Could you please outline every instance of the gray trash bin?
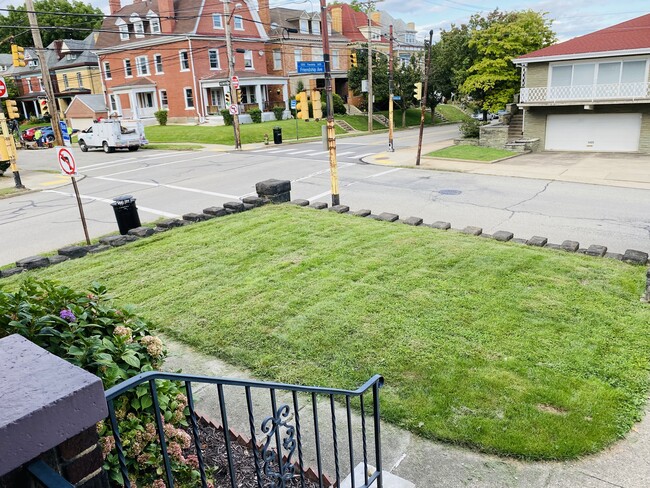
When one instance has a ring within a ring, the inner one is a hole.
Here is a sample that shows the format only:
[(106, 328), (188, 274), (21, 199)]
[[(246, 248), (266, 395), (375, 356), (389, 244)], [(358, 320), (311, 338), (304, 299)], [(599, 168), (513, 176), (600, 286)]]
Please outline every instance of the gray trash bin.
[(277, 126), (273, 128), (273, 136), (274, 144), (282, 144), (282, 128), (278, 126)]
[(130, 229), (140, 227), (141, 225), (136, 205), (136, 199), (130, 195), (125, 195), (113, 198), (111, 205), (113, 207), (119, 230), (121, 235), (127, 234)]

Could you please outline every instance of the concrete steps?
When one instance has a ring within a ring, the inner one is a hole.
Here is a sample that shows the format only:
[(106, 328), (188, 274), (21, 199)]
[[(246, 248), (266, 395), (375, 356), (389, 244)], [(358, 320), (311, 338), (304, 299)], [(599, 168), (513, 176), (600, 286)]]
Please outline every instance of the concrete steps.
[(341, 128), (347, 132), (357, 132), (357, 130), (348, 123), (346, 121), (340, 120), (335, 119), (334, 121), (337, 126)]
[(386, 127), (390, 126), (389, 125), (389, 122), (388, 118), (381, 114), (373, 114), (373, 120), (374, 120), (383, 125)]
[(523, 137), (523, 113), (519, 112), (511, 116), (511, 117), (508, 129), (508, 139), (510, 142)]

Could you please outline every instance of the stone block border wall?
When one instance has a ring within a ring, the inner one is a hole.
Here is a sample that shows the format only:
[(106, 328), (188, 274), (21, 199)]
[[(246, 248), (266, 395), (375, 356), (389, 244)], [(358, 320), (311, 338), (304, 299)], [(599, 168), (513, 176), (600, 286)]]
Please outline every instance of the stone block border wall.
[[(374, 214), (368, 209), (353, 211), (346, 205), (329, 206), (327, 202), (312, 202), (302, 199), (290, 200), (291, 185), (289, 181), (271, 179), (256, 184), (257, 197), (252, 196), (246, 197), (239, 201), (228, 202), (220, 206), (209, 207), (198, 213), (187, 213), (180, 219), (167, 219), (156, 223), (155, 228), (141, 227), (129, 230), (127, 235), (116, 235), (100, 238), (99, 243), (88, 246), (69, 246), (59, 249), (56, 256), (32, 256), (17, 261), (14, 268), (0, 270), (0, 279), (30, 270), (49, 266), (68, 260), (102, 252), (113, 247), (118, 247), (142, 238), (194, 223), (250, 210), (271, 203), (287, 203), (298, 206), (367, 218), (380, 221), (400, 223), (413, 226), (421, 226), (445, 231), (451, 229), (450, 222), (438, 221), (429, 224), (419, 217), (400, 218), (398, 214), (384, 212), (379, 214)], [(635, 265), (647, 265), (650, 259), (647, 252), (629, 249), (622, 254), (609, 252), (606, 246), (594, 244), (586, 248), (580, 247), (579, 241), (565, 240), (560, 244), (550, 243), (546, 237), (534, 236), (528, 239), (516, 238), (512, 232), (501, 230), (491, 235), (484, 233), (481, 227), (468, 226), (458, 231), (462, 233), (503, 242), (511, 242), (530, 246), (583, 254), (588, 256), (609, 258)], [(650, 267), (647, 272), (645, 290), (641, 300), (650, 303)]]

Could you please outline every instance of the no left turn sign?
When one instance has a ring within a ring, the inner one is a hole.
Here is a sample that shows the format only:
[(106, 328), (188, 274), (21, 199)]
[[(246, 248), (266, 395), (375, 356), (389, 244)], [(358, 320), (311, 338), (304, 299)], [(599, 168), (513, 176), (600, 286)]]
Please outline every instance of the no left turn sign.
[(62, 147), (58, 146), (60, 147), (56, 147), (57, 160), (60, 167), (63, 175), (72, 176), (76, 176), (77, 172), (76, 163), (73, 155), (70, 149), (66, 147)]
[(231, 104), (229, 108), (229, 112), (231, 115), (235, 115), (238, 114), (238, 105), (234, 104)]

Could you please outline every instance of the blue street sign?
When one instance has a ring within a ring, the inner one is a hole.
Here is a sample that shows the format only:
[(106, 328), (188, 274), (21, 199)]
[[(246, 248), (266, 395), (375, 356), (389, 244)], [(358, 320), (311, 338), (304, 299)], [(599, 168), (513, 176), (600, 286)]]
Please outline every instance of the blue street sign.
[(400, 101), (401, 100), (401, 96), (393, 96), (393, 100), (398, 101)]
[(297, 101), (295, 100), (291, 100), (290, 107), (292, 109), (296, 109), (297, 105)]
[(297, 69), (298, 73), (304, 74), (315, 73), (325, 73), (325, 65), (324, 61), (301, 61), (297, 63)]
[(64, 121), (60, 121), (60, 127), (64, 144), (66, 146), (71, 146), (71, 140), (70, 135), (68, 132), (66, 123)]

